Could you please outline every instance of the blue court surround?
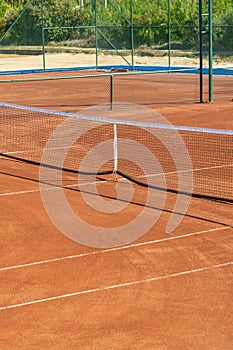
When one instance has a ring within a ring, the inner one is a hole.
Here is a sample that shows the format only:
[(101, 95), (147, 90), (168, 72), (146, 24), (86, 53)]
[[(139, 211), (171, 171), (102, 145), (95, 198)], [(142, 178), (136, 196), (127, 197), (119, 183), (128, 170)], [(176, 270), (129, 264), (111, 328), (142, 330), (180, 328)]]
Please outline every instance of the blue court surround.
[[(23, 74), (21, 75), (28, 74), (48, 72), (67, 72), (87, 70), (96, 70), (96, 66), (86, 66), (84, 67), (77, 67), (61, 68), (39, 69), (16, 70), (12, 70), (4, 71), (0, 72), (0, 76), (16, 75)], [(179, 73), (183, 73), (188, 74), (193, 73), (198, 74), (199, 72), (198, 68), (193, 67), (177, 66), (170, 67), (170, 69), (166, 66), (158, 66), (136, 65), (134, 67), (134, 71), (139, 71), (144, 72), (155, 71), (165, 72), (169, 71), (180, 70)], [(225, 75), (229, 76), (233, 75), (233, 67), (231, 68), (213, 68), (213, 75)], [(106, 66), (99, 66), (98, 69), (100, 71), (102, 70), (111, 72), (111, 69), (124, 69), (131, 70), (129, 66), (125, 65), (108, 65)], [(203, 74), (208, 74), (208, 68), (203, 68)]]

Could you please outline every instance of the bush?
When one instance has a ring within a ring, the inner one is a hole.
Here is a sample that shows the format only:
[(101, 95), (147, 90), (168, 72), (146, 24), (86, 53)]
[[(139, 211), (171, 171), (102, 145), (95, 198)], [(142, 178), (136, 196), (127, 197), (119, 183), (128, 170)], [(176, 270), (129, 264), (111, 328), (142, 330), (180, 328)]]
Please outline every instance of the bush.
[(213, 41), (215, 50), (217, 51), (222, 50), (232, 50), (233, 46), (233, 10), (227, 10), (221, 18), (216, 18), (214, 21)]
[[(71, 40), (78, 40), (88, 46), (95, 41), (93, 29), (71, 29), (76, 26), (91, 26), (95, 25), (94, 2), (85, 0), (83, 9), (77, 6), (78, 0), (44, 0), (44, 26), (51, 29), (45, 29), (45, 44), (52, 42), (56, 43)], [(0, 34), (4, 33), (18, 16), (23, 4), (28, 3), (23, 14), (10, 31), (4, 40), (4, 44), (25, 45), (42, 45), (42, 17), (40, 0), (26, 1), (15, 1), (16, 6), (9, 5), (15, 2), (0, 0)], [(142, 45), (152, 46), (159, 45), (167, 46), (168, 40), (168, 0), (133, 0), (133, 11), (134, 39), (135, 47)], [(106, 48), (110, 48), (109, 42), (119, 49), (130, 48), (130, 0), (108, 0), (108, 7), (103, 7), (103, 0), (97, 0), (97, 22), (99, 34), (99, 45)], [(198, 0), (170, 0), (171, 24), (171, 41), (178, 43), (180, 47), (197, 49), (198, 45)], [(213, 14), (214, 26), (213, 30), (214, 42), (214, 47), (223, 50), (232, 50), (233, 44), (233, 0), (214, 0), (213, 5)], [(203, 1), (203, 11), (206, 11), (206, 3)], [(203, 39), (206, 43), (207, 36)], [(117, 27), (109, 27), (113, 25)]]
[[(79, 25), (87, 25), (89, 21), (89, 15), (88, 11), (84, 11), (76, 7), (76, 2), (69, 0), (44, 0), (44, 12), (43, 16), (44, 20), (44, 26), (48, 28), (55, 27), (57, 29), (44, 29), (46, 43), (53, 41), (58, 42), (62, 40), (67, 40), (68, 38), (72, 38), (72, 29), (62, 29), (59, 27), (71, 27)], [(17, 22), (5, 40), (3, 44), (26, 45), (41, 45), (42, 41), (42, 15), (40, 3), (40, 0), (37, 0), (27, 6), (21, 18)], [(10, 23), (9, 19), (6, 23)]]

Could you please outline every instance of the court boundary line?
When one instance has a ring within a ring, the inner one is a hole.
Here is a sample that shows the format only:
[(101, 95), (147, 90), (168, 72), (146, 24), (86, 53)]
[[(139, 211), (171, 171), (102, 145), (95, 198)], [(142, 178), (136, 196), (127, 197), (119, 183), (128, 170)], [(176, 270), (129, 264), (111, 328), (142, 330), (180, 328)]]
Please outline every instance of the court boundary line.
[(22, 303), (15, 304), (3, 306), (0, 307), (0, 311), (26, 306), (33, 305), (45, 302), (53, 301), (67, 298), (99, 292), (116, 289), (121, 288), (137, 285), (144, 283), (149, 283), (162, 280), (188, 275), (201, 272), (208, 271), (212, 269), (222, 268), (228, 266), (233, 265), (233, 261), (229, 261), (231, 262), (227, 262), (210, 266), (206, 266), (194, 269), (182, 271), (167, 275), (157, 276), (145, 279), (133, 281), (130, 281), (98, 288), (89, 289), (60, 295), (55, 296), (41, 299), (38, 299)]
[(181, 236), (169, 237), (162, 239), (153, 240), (145, 242), (136, 243), (128, 245), (117, 247), (100, 250), (95, 250), (95, 251), (78, 254), (70, 255), (57, 258), (49, 259), (22, 264), (5, 267), (0, 268), (0, 272), (1, 272), (28, 267), (41, 265), (50, 263), (63, 261), (68, 260), (76, 259), (84, 257), (118, 251), (125, 250), (138, 247), (155, 244), (157, 243), (161, 243), (174, 240), (186, 238), (199, 235), (205, 233), (212, 233), (218, 231), (229, 229), (233, 229), (229, 226), (225, 227), (222, 227), (206, 230), (195, 232), (189, 233)]
[[(103, 180), (99, 181), (95, 181), (76, 184), (72, 184), (61, 186), (56, 185), (54, 186), (51, 185), (51, 187), (45, 188), (44, 191), (55, 190), (62, 188), (63, 189), (67, 189), (76, 187), (80, 187), (85, 186), (102, 183), (106, 183), (110, 181), (107, 180)], [(16, 191), (12, 192), (0, 193), (0, 197), (15, 195), (27, 194), (28, 193), (37, 193), (43, 191), (40, 189), (30, 189), (32, 190)], [(49, 183), (48, 185), (50, 186)]]

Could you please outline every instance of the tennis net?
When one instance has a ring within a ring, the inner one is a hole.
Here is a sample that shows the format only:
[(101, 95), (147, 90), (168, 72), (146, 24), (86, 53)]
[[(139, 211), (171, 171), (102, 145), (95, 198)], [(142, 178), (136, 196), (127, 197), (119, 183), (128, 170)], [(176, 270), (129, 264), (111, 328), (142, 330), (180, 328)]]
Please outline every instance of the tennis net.
[(102, 174), (115, 173), (138, 184), (164, 191), (186, 195), (228, 202), (233, 202), (233, 130), (222, 130), (175, 126), (159, 124), (133, 122), (85, 116), (6, 103), (0, 103), (0, 153), (2, 159), (11, 159), (66, 171), (94, 176)]

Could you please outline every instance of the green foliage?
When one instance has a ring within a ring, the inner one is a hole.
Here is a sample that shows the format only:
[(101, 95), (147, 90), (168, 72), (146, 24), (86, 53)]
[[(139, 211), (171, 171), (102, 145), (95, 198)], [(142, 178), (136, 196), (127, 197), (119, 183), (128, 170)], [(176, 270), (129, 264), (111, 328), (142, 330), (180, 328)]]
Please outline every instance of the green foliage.
[(1, 22), (2, 20), (6, 14), (7, 10), (9, 7), (3, 0), (0, 0), (0, 16)]
[(0, 0), (0, 37), (4, 34), (17, 17), (18, 16), (20, 11), (20, 7), (15, 8), (11, 6), (9, 1), (6, 1)]
[[(0, 0), (0, 34), (3, 35), (16, 19), (15, 24), (4, 39), (4, 44), (25, 45), (40, 45), (42, 40), (42, 18), (45, 27), (44, 34), (45, 42), (63, 42), (67, 40), (80, 40), (88, 46), (90, 42), (95, 43), (94, 29), (73, 28), (79, 26), (93, 26), (97, 23), (99, 35), (99, 45), (103, 47), (110, 47), (109, 42), (119, 49), (130, 47), (130, 26), (133, 22), (134, 30), (134, 40), (135, 46), (143, 45), (150, 46), (166, 46), (168, 41), (169, 10), (167, 5), (170, 1), (170, 29), (172, 45), (180, 45), (184, 48), (198, 48), (198, 0), (108, 0), (108, 6), (104, 8), (104, 0), (84, 0), (84, 7), (80, 9), (78, 0), (43, 0), (44, 6), (41, 12), (41, 0)], [(227, 49), (233, 49), (233, 0), (213, 0), (214, 44), (216, 48)], [(206, 12), (207, 1), (203, 1), (203, 12)], [(23, 9), (23, 15), (18, 17)]]
[(213, 34), (213, 38), (214, 46), (215, 46), (217, 50), (232, 50), (233, 46), (233, 9), (228, 9), (223, 15), (222, 17), (214, 19), (215, 30)]
[[(84, 9), (78, 9), (75, 0), (44, 0), (43, 12), (41, 6), (41, 0), (34, 0), (25, 8), (22, 16), (14, 26), (5, 40), (3, 44), (26, 45), (41, 45), (42, 39), (42, 18), (44, 25), (44, 33), (46, 41), (49, 42), (53, 41), (58, 42), (62, 40), (66, 40), (72, 37), (72, 26), (89, 25), (90, 20), (88, 11), (84, 11)], [(60, 27), (71, 27), (70, 29), (63, 29)], [(55, 29), (48, 29), (53, 27)]]

